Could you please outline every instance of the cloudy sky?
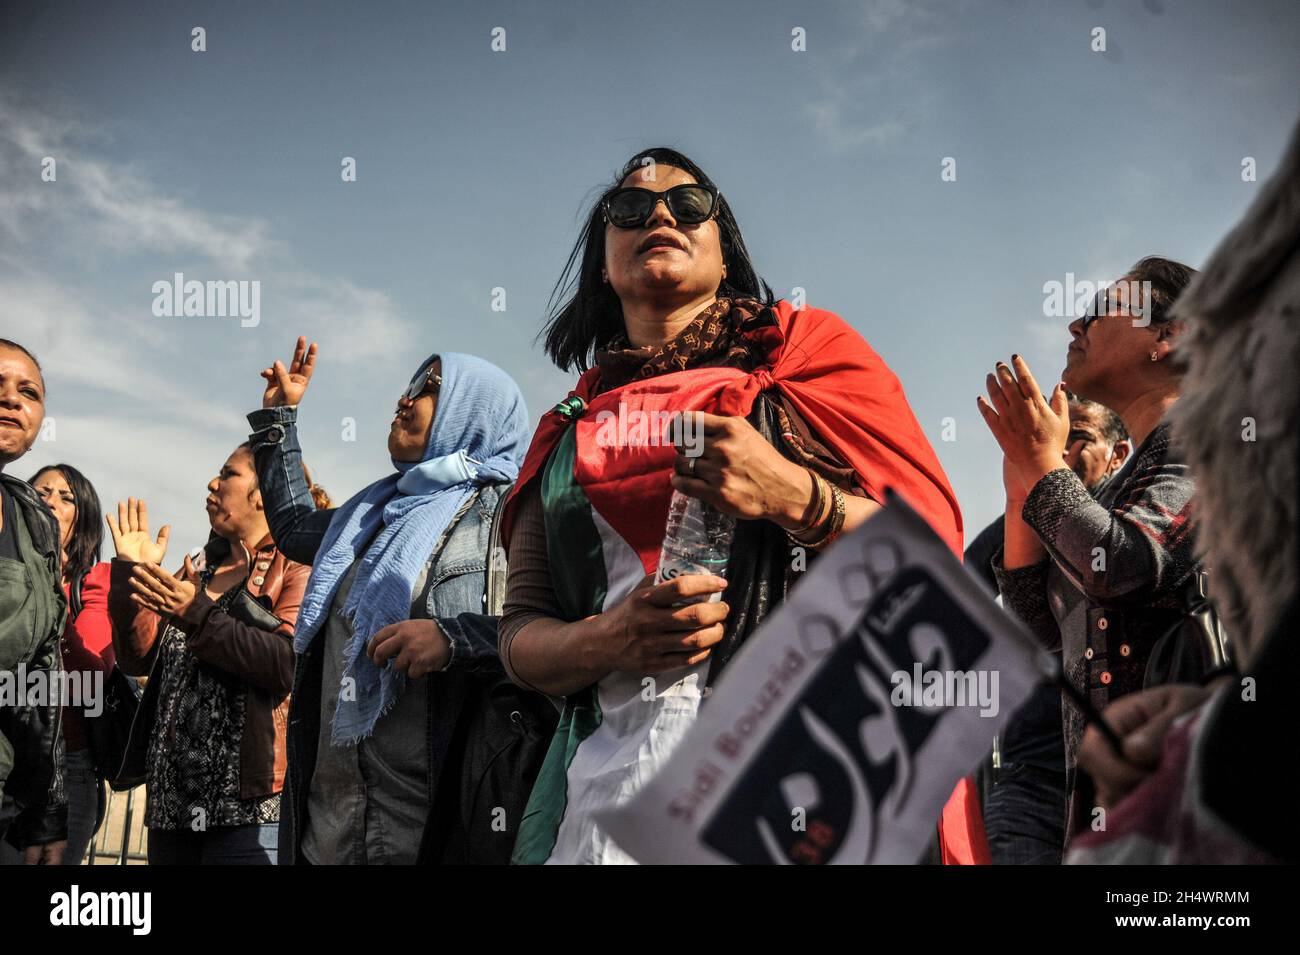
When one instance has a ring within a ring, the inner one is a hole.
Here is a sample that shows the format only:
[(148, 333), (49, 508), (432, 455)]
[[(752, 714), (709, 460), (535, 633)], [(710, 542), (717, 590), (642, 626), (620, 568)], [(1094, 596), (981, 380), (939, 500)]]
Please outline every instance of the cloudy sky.
[[(571, 379), (550, 366), (534, 343), (553, 286), (595, 191), (639, 147), (667, 143), (696, 158), (729, 197), (759, 270), (783, 298), (803, 288), (809, 302), (844, 316), (893, 365), (952, 479), (972, 533), (1001, 508), (1000, 457), (974, 406), (986, 370), (1018, 350), (1046, 383), (1059, 373), (1068, 339), (1064, 319), (1044, 315), (1044, 282), (1115, 277), (1142, 254), (1164, 254), (1199, 266), (1259, 189), (1241, 177), (1246, 156), (1267, 179), (1300, 112), (1300, 6), (1292, 0), (1084, 0), (977, 2), (343, 3), (10, 2), (0, 11), (0, 336), (25, 342), (45, 364), (53, 429), (13, 471), (21, 476), (59, 459), (83, 468), (107, 503), (134, 493), (175, 526), (173, 558), (206, 538), (202, 487), (248, 430), (242, 416), (260, 404), (259, 369), (287, 353), (300, 332), (321, 343), (320, 368), (302, 412), (303, 446), (319, 480), (340, 500), (388, 470), (384, 441), (396, 394), (427, 352), (456, 349), (485, 355), (517, 377), (535, 417), (564, 395)], [(260, 321), (155, 316), (153, 285), (179, 271), (188, 279), (261, 282)], [(356, 182), (341, 180), (342, 158), (356, 158)], [(206, 52), (192, 51), (192, 28), (206, 30)], [(940, 179), (944, 157), (955, 159), (956, 181)], [(42, 180), (44, 158), (55, 159), (56, 180)], [(505, 311), (491, 309), (496, 288), (505, 289)], [(505, 52), (491, 49), (496, 28), (504, 28)]]

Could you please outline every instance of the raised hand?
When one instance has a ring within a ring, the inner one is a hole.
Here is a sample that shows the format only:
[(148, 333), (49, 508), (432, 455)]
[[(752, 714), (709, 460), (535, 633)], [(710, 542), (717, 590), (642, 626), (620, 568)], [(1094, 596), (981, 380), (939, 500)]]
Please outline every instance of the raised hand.
[(117, 557), (135, 562), (159, 564), (165, 556), (171, 527), (165, 524), (159, 531), (156, 540), (150, 539), (147, 506), (143, 500), (128, 498), (127, 502), (119, 502), (117, 517), (109, 513), (106, 517)]
[(309, 348), (305, 336), (300, 336), (297, 340), (293, 358), (287, 369), (279, 359), (272, 366), (262, 370), (259, 375), (267, 382), (262, 402), (262, 408), (298, 405), (304, 396), (313, 373), (317, 352), (317, 344), (313, 342)]
[(1059, 384), (1051, 391), (1050, 399), (1045, 399), (1026, 363), (1018, 356), (1013, 356), (1011, 366), (999, 361), (994, 373), (987, 375), (986, 384), (989, 397), (976, 399), (980, 412), (1003, 451), (1009, 467), (1018, 475), (1020, 483), (1028, 493), (1046, 473), (1067, 466), (1064, 459), (1070, 426), (1067, 396), (1063, 384)]

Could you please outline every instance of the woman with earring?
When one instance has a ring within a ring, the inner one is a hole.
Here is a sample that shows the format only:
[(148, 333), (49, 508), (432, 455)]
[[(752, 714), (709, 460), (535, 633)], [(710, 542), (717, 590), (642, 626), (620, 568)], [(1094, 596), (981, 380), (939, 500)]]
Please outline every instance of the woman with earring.
[[(1035, 632), (1048, 650), (1060, 650), (1067, 677), (1099, 712), (1111, 701), (1143, 688), (1154, 643), (1184, 617), (1184, 592), (1197, 570), (1192, 519), (1193, 477), (1172, 446), (1168, 415), (1181, 395), (1182, 371), (1174, 353), (1184, 325), (1169, 312), (1196, 272), (1167, 258), (1147, 257), (1135, 264), (1124, 277), (1100, 293), (1089, 313), (1069, 324), (1072, 337), (1060, 383), (1046, 397), (1021, 356), (1000, 364), (986, 379), (988, 398), (978, 398), (979, 409), (1004, 452), (1005, 546), (991, 559), (1004, 603)], [(1070, 427), (1067, 392), (1110, 408), (1121, 418), (1135, 448), (1126, 463), (1094, 499), (1064, 458)], [(1067, 773), (1071, 780), (1084, 721), (1082, 711), (1067, 697), (1062, 703)]]

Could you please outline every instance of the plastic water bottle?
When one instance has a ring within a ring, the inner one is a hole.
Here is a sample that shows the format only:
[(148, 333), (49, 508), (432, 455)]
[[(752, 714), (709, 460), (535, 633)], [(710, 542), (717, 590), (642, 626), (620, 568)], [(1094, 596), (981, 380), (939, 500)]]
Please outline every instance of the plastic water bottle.
[[(655, 582), (660, 583), (687, 574), (710, 574), (725, 578), (731, 545), (735, 529), (735, 519), (696, 499), (675, 490), (671, 502)], [(722, 593), (717, 593), (686, 599), (684, 603), (721, 600)]]

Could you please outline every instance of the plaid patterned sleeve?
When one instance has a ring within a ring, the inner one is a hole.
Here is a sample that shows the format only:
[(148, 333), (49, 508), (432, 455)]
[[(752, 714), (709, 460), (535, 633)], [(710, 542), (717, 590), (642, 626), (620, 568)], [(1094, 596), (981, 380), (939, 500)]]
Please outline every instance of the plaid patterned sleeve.
[(1185, 465), (1168, 458), (1167, 439), (1150, 442), (1120, 486), (1095, 501), (1072, 470), (1061, 468), (1041, 478), (1028, 495), (1022, 513), (1025, 522), (1035, 531), (1058, 566), (1090, 600), (1104, 604), (1145, 603), (1178, 590), (1195, 566), (1191, 514), (1194, 483)]

